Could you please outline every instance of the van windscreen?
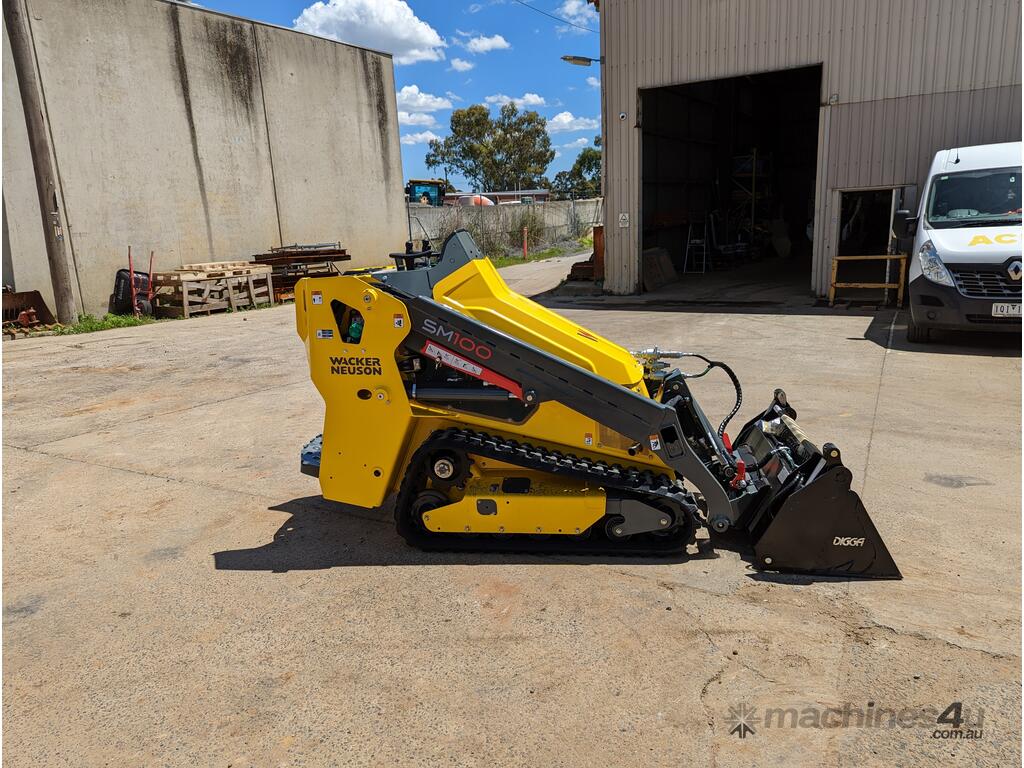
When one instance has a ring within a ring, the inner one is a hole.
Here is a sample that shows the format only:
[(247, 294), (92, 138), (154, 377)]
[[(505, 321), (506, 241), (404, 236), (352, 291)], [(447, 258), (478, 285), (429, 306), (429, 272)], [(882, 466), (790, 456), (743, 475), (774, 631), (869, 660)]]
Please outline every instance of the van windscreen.
[(990, 169), (943, 174), (935, 176), (928, 194), (927, 219), (930, 226), (940, 229), (945, 228), (979, 226), (990, 226), (996, 224), (1021, 224), (1021, 167), (1012, 168)]

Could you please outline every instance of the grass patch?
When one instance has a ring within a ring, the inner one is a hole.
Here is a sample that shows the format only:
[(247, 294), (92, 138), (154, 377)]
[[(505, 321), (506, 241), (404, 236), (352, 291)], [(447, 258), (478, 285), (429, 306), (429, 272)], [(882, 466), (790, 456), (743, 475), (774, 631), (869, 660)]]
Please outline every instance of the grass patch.
[(586, 249), (593, 250), (593, 236), (584, 236), (577, 239), (577, 243), (582, 247)]
[(68, 335), (86, 333), (111, 329), (131, 327), (157, 322), (154, 318), (146, 316), (136, 317), (129, 315), (117, 315), (107, 313), (101, 319), (89, 314), (80, 315), (76, 324), (62, 326), (54, 329), (55, 335)]
[(529, 253), (527, 258), (523, 259), (520, 255), (508, 256), (488, 257), (492, 262), (496, 268), (500, 268), (530, 262), (544, 260), (557, 257), (564, 255), (565, 251), (561, 248), (555, 247), (551, 247), (540, 251)]

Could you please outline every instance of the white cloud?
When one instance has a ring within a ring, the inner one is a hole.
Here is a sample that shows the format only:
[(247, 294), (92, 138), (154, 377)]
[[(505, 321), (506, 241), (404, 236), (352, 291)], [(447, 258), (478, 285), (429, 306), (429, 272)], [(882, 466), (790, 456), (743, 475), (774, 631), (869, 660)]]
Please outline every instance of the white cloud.
[(462, 97), (459, 96), (449, 89), (446, 93), (447, 98), (454, 102), (459, 101), (463, 101)]
[(598, 12), (585, 0), (563, 0), (555, 14), (579, 26), (562, 25), (555, 28), (560, 33), (586, 34), (586, 30), (578, 27), (585, 27), (590, 30), (597, 30), (599, 22)]
[(437, 122), (433, 115), (425, 113), (419, 113), (403, 111), (398, 111), (398, 121), (400, 125), (406, 126), (437, 127)]
[(513, 103), (519, 108), (526, 106), (542, 106), (546, 104), (545, 99), (541, 96), (535, 93), (528, 92), (520, 97), (511, 97), (501, 93), (496, 94), (485, 97), (485, 102), (489, 104), (502, 105), (509, 103)]
[(466, 48), (473, 53), (477, 54), (481, 54), (496, 50), (508, 49), (512, 47), (505, 38), (498, 33), (490, 37), (482, 36), (471, 37), (465, 44)]
[(410, 64), (422, 61), (437, 61), (446, 58), (443, 49), (447, 44), (434, 28), (417, 17), (405, 0), (318, 0), (304, 9), (292, 24), (297, 30), (392, 53), (396, 64)]
[(592, 88), (599, 89), (601, 84), (600, 78), (592, 76), (588, 76), (586, 79), (586, 83)]
[(562, 148), (569, 149), (577, 149), (582, 148), (588, 146), (591, 142), (590, 140), (584, 137), (580, 137), (575, 140), (566, 144), (560, 145)]
[(594, 130), (599, 127), (599, 123), (597, 119), (574, 116), (570, 111), (564, 111), (547, 120), (547, 129), (549, 133), (570, 132), (586, 130)]
[(431, 112), (452, 107), (451, 100), (421, 91), (417, 85), (409, 85), (401, 88), (397, 93), (397, 107), (408, 112)]
[(560, 158), (562, 155), (562, 153), (556, 150), (554, 154), (554, 159)]
[(415, 133), (403, 135), (400, 140), (402, 144), (408, 145), (423, 144), (433, 140), (439, 140), (441, 137), (430, 131), (424, 131)]
[(474, 63), (460, 58), (453, 58), (451, 61), (451, 69), (452, 69), (458, 72), (464, 72), (473, 69), (475, 65)]
[(466, 8), (468, 13), (474, 14), (478, 12), (483, 9), (483, 5), (479, 3), (473, 3)]

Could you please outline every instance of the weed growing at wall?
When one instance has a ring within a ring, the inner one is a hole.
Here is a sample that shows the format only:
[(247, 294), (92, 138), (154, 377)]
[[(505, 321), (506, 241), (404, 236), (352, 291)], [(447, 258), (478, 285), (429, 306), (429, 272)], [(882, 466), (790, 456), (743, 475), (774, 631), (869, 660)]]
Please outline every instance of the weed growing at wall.
[(101, 318), (97, 318), (90, 314), (80, 315), (77, 322), (71, 325), (55, 327), (54, 335), (71, 335), (111, 329), (137, 326), (157, 322), (154, 318), (147, 316), (136, 317), (129, 315), (117, 315), (108, 313)]

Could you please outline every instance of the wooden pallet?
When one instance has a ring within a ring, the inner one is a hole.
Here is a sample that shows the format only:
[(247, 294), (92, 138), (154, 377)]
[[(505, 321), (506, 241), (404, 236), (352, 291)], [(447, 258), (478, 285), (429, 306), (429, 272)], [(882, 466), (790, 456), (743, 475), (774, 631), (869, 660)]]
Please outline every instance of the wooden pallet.
[(187, 279), (201, 279), (219, 277), (257, 275), (267, 274), (271, 271), (270, 267), (243, 261), (226, 261), (224, 262), (214, 262), (187, 264), (174, 271), (160, 274), (167, 275), (177, 274)]
[(188, 318), (196, 314), (208, 314), (213, 312), (253, 307), (264, 304), (274, 305), (273, 282), (269, 269), (261, 273), (213, 277), (194, 278), (191, 272), (154, 273), (153, 277), (155, 309), (156, 317)]

